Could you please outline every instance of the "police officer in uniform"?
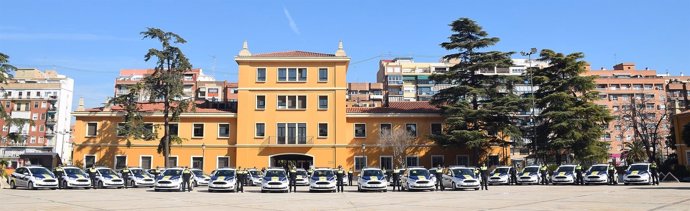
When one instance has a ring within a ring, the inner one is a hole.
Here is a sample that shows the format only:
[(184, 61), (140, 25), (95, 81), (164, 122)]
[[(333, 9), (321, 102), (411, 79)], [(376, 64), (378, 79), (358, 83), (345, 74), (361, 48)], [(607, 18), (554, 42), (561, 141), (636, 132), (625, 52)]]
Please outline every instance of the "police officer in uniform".
[(128, 187), (130, 172), (130, 170), (125, 166), (121, 173), (122, 173), (122, 177), (124, 182), (123, 181), (124, 187), (126, 190)]
[(289, 191), (294, 193), (295, 191), (296, 193), (296, 181), (297, 173), (296, 168), (294, 165), (290, 168), (289, 175)]
[(439, 164), (435, 172), (436, 182), (436, 190), (439, 190), (439, 188), (442, 192), (444, 189), (444, 188), (442, 184), (443, 168), (440, 164)]
[(517, 185), (517, 169), (515, 165), (513, 165), (513, 166), (510, 170), (510, 180), (509, 185), (512, 184)]
[(608, 178), (608, 184), (612, 184), (611, 185), (615, 184), (615, 182), (614, 177), (616, 176), (614, 164), (612, 163), (613, 164), (609, 164), (608, 169), (606, 170), (608, 170), (607, 174)]
[(337, 186), (337, 192), (344, 192), (344, 187), (343, 180), (345, 176), (345, 172), (342, 167), (343, 166), (338, 166), (338, 168), (336, 172)]
[(311, 166), (307, 171), (309, 177), (311, 177), (313, 173), (313, 170)]
[(655, 185), (659, 185), (658, 170), (658, 168), (656, 163), (655, 161), (651, 163), (650, 167), (652, 179), (652, 184)]
[(242, 192), (243, 194), (244, 184), (245, 179), (246, 181), (247, 172), (244, 170), (240, 168), (239, 168), (236, 170), (237, 178), (236, 184), (237, 192)]
[(88, 173), (92, 184), (92, 188), (95, 189), (97, 189), (96, 180), (97, 171), (94, 164), (88, 169)]
[(353, 174), (353, 170), (351, 167), (350, 170), (348, 172), (348, 186), (352, 186)]
[(579, 185), (584, 185), (583, 177), (582, 172), (582, 166), (579, 164), (577, 164), (575, 168), (576, 176), (576, 184)]
[(399, 192), (400, 190), (399, 182), (400, 180), (400, 173), (401, 173), (399, 169), (394, 169), (392, 174), (393, 190), (394, 191), (396, 191), (396, 187)]
[(185, 167), (182, 173), (182, 180), (183, 178), (182, 187), (182, 191), (184, 192), (185, 190), (189, 192), (191, 192), (192, 188), (190, 182), (192, 172), (187, 168), (189, 167)]
[(488, 190), (488, 176), (489, 172), (488, 171), (488, 167), (484, 163), (480, 168), (481, 177), (482, 181), (481, 182), (481, 186), (482, 190)]
[(59, 189), (68, 188), (62, 186), (63, 182), (64, 170), (62, 167), (62, 164), (59, 164), (54, 170), (53, 172), (57, 178), (58, 180), (58, 187)]
[(160, 173), (159, 166), (155, 166), (157, 167), (151, 170), (153, 171), (151, 171), (155, 179), (156, 178), (157, 178)]
[(541, 180), (542, 185), (548, 185), (548, 175), (547, 168), (546, 164), (542, 164), (540, 168), (541, 177), (542, 182)]

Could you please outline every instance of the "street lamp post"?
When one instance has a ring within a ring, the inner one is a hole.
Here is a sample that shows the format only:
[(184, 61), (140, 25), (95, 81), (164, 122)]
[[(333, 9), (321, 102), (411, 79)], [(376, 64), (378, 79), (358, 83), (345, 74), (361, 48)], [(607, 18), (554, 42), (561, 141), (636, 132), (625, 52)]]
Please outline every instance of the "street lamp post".
[(367, 166), (366, 165), (366, 163), (368, 159), (366, 157), (365, 152), (366, 146), (363, 142), (361, 146), (362, 148), (362, 157), (364, 157), (365, 161), (364, 166), (361, 167)]
[(202, 149), (202, 161), (201, 170), (204, 171), (205, 157), (205, 151), (206, 147), (205, 143), (202, 143), (201, 147)]
[[(531, 103), (532, 104), (530, 118), (531, 125), (530, 126), (532, 130), (532, 136), (530, 137), (533, 144), (535, 155), (535, 162), (539, 161), (538, 160), (538, 147), (536, 141), (536, 127), (535, 112), (536, 108), (535, 103), (535, 98), (534, 87), (533, 78), (534, 72), (529, 73), (530, 81), (530, 91), (532, 96)], [(527, 56), (528, 58), (528, 63), (529, 67), (527, 68), (528, 70), (532, 68), (532, 64), (531, 55), (535, 54), (538, 50), (535, 48), (531, 48), (529, 52), (521, 52), (522, 57), (523, 56)]]

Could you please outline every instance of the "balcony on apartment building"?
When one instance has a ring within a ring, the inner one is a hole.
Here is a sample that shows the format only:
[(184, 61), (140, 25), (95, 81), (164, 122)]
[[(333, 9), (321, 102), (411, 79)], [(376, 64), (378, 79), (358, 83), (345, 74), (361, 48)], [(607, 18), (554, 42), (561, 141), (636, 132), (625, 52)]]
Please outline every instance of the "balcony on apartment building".
[(57, 100), (57, 96), (55, 95), (49, 95), (31, 96), (15, 95), (11, 96), (5, 95), (4, 94), (3, 99), (18, 100), (44, 100), (53, 101)]
[(403, 74), (430, 74), (432, 69), (424, 67), (426, 68), (403, 68), (402, 71)]

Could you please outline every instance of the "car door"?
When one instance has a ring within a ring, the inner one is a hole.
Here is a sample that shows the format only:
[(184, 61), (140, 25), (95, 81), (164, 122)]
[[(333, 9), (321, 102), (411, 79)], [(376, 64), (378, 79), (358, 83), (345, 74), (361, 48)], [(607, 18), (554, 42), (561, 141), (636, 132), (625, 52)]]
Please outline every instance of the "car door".
[(26, 186), (24, 179), (26, 177), (25, 172), (26, 172), (24, 168), (19, 168), (15, 173), (15, 185), (18, 186)]
[(450, 187), (452, 183), (452, 180), (453, 174), (452, 170), (447, 170), (449, 171), (445, 173), (447, 174), (443, 174), (442, 179), (442, 185), (445, 187)]

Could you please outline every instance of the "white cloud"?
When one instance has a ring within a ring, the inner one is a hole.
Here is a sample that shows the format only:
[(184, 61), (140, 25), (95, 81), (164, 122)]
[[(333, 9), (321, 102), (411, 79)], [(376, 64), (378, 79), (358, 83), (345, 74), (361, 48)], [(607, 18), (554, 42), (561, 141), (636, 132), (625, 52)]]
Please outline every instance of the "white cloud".
[(286, 7), (283, 7), (283, 10), (286, 17), (288, 19), (289, 25), (293, 32), (298, 35), (300, 34), (299, 27), (298, 29), (297, 25), (291, 16), (289, 12)]
[(125, 38), (106, 35), (101, 35), (85, 33), (4, 33), (0, 32), (0, 40), (14, 40), (23, 41), (46, 40), (55, 40), (78, 41), (125, 41), (136, 40), (132, 39)]

